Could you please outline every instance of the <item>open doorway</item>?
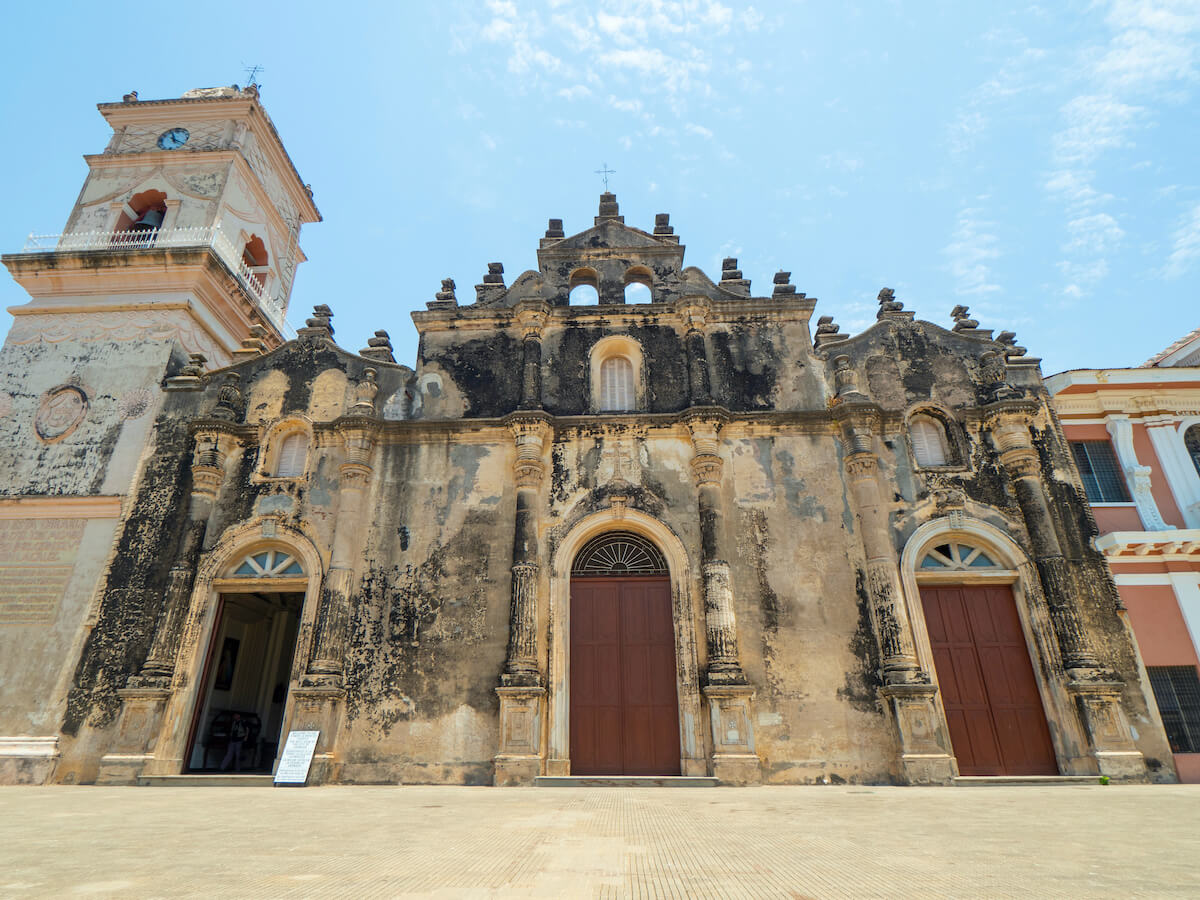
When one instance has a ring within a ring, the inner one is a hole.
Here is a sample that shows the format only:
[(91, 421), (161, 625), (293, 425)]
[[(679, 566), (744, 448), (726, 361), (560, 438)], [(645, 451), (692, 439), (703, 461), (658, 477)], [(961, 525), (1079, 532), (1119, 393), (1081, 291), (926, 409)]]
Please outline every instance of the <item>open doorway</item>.
[(247, 773), (271, 773), (278, 753), (303, 598), (303, 593), (257, 591), (222, 594), (204, 669), (200, 697), (196, 707), (187, 757), (187, 771), (194, 773), (242, 772)]

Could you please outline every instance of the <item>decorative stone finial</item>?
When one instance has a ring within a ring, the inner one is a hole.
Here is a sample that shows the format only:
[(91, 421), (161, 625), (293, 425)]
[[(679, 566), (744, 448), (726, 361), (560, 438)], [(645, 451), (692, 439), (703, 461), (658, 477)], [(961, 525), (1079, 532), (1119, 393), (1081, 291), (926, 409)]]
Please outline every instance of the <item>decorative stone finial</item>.
[(372, 337), (368, 339), (368, 346), (364, 349), (359, 351), (359, 355), (385, 362), (395, 363), (392, 346), (388, 332), (384, 330), (377, 330)]
[(835, 323), (833, 317), (828, 315), (819, 317), (814, 341), (814, 345), (818, 350), (831, 343), (847, 340), (850, 336), (840, 333), (840, 326)]
[(607, 191), (601, 194), (600, 199), (598, 215), (594, 218), (594, 224), (599, 225), (607, 221), (624, 222), (623, 216), (619, 215), (619, 208), (615, 194)]
[(185, 364), (180, 373), (180, 377), (194, 377), (198, 378), (202, 376), (207, 359), (205, 355), (201, 353), (191, 353), (186, 364)]
[(774, 285), (773, 296), (788, 295), (796, 295), (796, 289), (794, 285), (790, 284), (790, 272), (780, 270), (775, 275), (773, 279)]
[(1004, 345), (1004, 354), (1007, 360), (1022, 357), (1026, 355), (1027, 349), (1016, 344), (1016, 337), (1014, 332), (1010, 331), (1003, 331), (994, 339), (999, 343)]
[(674, 234), (674, 228), (669, 223), (669, 214), (665, 213), (660, 213), (655, 215), (655, 224), (653, 233), (656, 235), (670, 235)]
[(545, 237), (554, 239), (561, 238), (565, 236), (563, 228), (563, 220), (551, 218), (549, 220), (547, 229), (545, 233)]
[(725, 258), (722, 263), (722, 268), (721, 281), (742, 280), (742, 273), (738, 268), (738, 262), (737, 258)]
[(427, 303), (427, 308), (432, 309), (437, 309), (452, 308), (457, 306), (457, 300), (455, 292), (455, 281), (451, 278), (444, 278), (441, 283), (441, 290), (436, 292), (434, 300)]
[(379, 389), (377, 381), (377, 370), (369, 367), (364, 370), (363, 377), (355, 387), (355, 402), (350, 411), (350, 415), (363, 415), (372, 416), (376, 415), (375, 404), (375, 399)]
[(969, 317), (969, 307), (962, 305), (956, 305), (951, 312), (951, 316), (954, 321), (953, 331), (959, 332), (978, 329), (979, 323), (978, 321)]
[(895, 293), (893, 289), (885, 287), (878, 292), (877, 299), (880, 307), (876, 318), (882, 318), (889, 313), (897, 313), (903, 311), (903, 303), (895, 300)]
[(487, 274), (483, 275), (482, 284), (476, 285), (477, 304), (488, 305), (494, 303), (507, 290), (504, 280), (504, 265), (499, 262), (490, 262), (488, 266)]
[(306, 327), (297, 330), (298, 336), (304, 340), (314, 340), (325, 339), (332, 340), (334, 331), (331, 321), (333, 313), (329, 306), (324, 304), (314, 305), (312, 316), (306, 320)]

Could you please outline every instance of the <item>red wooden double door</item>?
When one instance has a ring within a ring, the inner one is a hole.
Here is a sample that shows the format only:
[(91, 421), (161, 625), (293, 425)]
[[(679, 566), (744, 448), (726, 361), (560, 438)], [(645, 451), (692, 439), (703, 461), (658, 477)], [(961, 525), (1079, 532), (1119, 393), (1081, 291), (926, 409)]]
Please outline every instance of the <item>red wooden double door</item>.
[(680, 747), (674, 626), (668, 577), (596, 577), (571, 580), (570, 643), (570, 754), (572, 775), (678, 775), (680, 771)]
[(1058, 775), (1055, 756), (1025, 637), (1009, 586), (922, 586), (920, 591), (940, 689), (954, 751), (961, 775)]

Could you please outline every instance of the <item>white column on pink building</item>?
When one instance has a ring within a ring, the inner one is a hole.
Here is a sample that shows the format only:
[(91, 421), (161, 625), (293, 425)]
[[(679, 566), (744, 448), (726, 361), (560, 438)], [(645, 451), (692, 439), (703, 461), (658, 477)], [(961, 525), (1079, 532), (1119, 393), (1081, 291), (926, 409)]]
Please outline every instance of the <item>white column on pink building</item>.
[(1147, 417), (1143, 420), (1152, 444), (1187, 528), (1200, 530), (1200, 478), (1184, 443), (1183, 433), (1192, 422), (1179, 423), (1176, 417), (1168, 415)]
[(1132, 422), (1126, 414), (1108, 414), (1105, 419), (1107, 429), (1112, 438), (1119, 464), (1124, 473), (1135, 504), (1145, 527), (1152, 531), (1166, 530), (1168, 526), (1163, 519), (1152, 494), (1151, 483), (1152, 468), (1139, 463), (1133, 444)]

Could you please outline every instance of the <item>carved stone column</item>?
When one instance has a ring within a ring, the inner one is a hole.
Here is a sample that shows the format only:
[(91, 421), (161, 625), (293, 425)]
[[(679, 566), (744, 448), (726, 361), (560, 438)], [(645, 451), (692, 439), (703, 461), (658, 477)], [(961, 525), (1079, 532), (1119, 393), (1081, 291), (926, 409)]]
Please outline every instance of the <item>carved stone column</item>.
[(721, 490), (723, 470), (720, 431), (726, 419), (722, 411), (696, 409), (686, 417), (694, 451), (691, 466), (697, 488), (706, 632), (707, 667), (703, 692), (708, 701), (713, 743), (713, 772), (723, 783), (744, 784), (761, 782), (761, 764), (755, 750), (751, 710), (754, 690), (748, 683), (740, 664), (737, 628), (730, 568), (724, 545), (723, 512)]
[(990, 405), (985, 425), (997, 449), (1001, 463), (1012, 479), (1032, 546), (1033, 553), (1068, 678), (1067, 688), (1075, 700), (1100, 773), (1124, 780), (1146, 780), (1144, 756), (1136, 749), (1119, 699), (1124, 685), (1103, 667), (1079, 614), (1076, 586), (1063, 551), (1043, 483), (1042, 465), (1029, 431), (1037, 412), (1036, 405), (1027, 401), (1005, 400)]
[(122, 704), (116, 739), (112, 750), (101, 759), (98, 784), (134, 783), (153, 757), (153, 747), (158, 737), (167, 703), (170, 697), (184, 623), (187, 617), (198, 562), (217, 496), (225, 479), (226, 465), (229, 458), (240, 451), (240, 442), (234, 430), (220, 422), (210, 421), (199, 424), (194, 436), (191, 491), (186, 523), (175, 562), (170, 569), (149, 653), (139, 673), (129, 678), (124, 689), (119, 690)]
[(355, 561), (360, 557), (360, 536), (365, 495), (373, 472), (371, 458), (378, 431), (378, 422), (369, 416), (351, 415), (340, 420), (337, 427), (343, 444), (344, 458), (339, 468), (339, 493), (329, 570), (324, 581), (308, 669), (310, 675), (325, 676), (339, 687), (344, 669), (345, 642)]
[(514, 470), (516, 502), (510, 600), (509, 635), (504, 671), (497, 691), (500, 701), (500, 747), (495, 759), (495, 785), (530, 783), (542, 770), (542, 721), (545, 690), (538, 658), (537, 616), (539, 587), (538, 510), (545, 469), (544, 455), (546, 439), (552, 430), (547, 417), (541, 413), (511, 415), (508, 422), (516, 447)]
[(548, 305), (539, 301), (523, 301), (516, 307), (516, 316), (523, 333), (522, 381), (520, 409), (540, 409), (542, 405), (541, 390), (541, 370), (542, 352), (541, 337), (549, 312)]
[(372, 458), (379, 430), (374, 403), (377, 388), (374, 369), (367, 369), (356, 389), (357, 401), (348, 413), (335, 424), (343, 448), (343, 459), (339, 467), (339, 490), (329, 569), (322, 586), (307, 670), (299, 686), (292, 691), (293, 708), (289, 729), (320, 732), (310, 774), (310, 783), (324, 783), (338, 778), (336, 748), (345, 698), (344, 677), (351, 598), (354, 588), (355, 561), (361, 558), (361, 539), (365, 500), (373, 473)]
[(196, 573), (196, 567), (216, 498), (224, 481), (226, 460), (239, 448), (239, 442), (231, 433), (214, 427), (196, 431), (192, 468), (192, 490), (189, 501), (188, 518), (178, 556), (169, 573), (162, 610), (150, 652), (138, 678), (139, 684), (130, 686), (151, 687), (155, 681), (165, 687), (169, 685), (174, 671), (179, 639)]
[(710, 379), (704, 332), (708, 308), (699, 304), (691, 304), (680, 309), (680, 314), (685, 324), (685, 348), (687, 357), (690, 406), (704, 406), (712, 403)]
[(936, 705), (937, 688), (919, 664), (891, 532), (888, 507), (879, 483), (879, 462), (874, 450), (874, 437), (879, 427), (879, 410), (858, 392), (856, 375), (847, 356), (836, 359), (835, 379), (840, 403), (835, 408), (842, 427), (845, 471), (866, 562), (865, 583), (870, 618), (880, 655), (881, 694), (889, 703), (901, 741), (901, 773), (908, 783), (949, 783), (955, 775), (946, 724)]

